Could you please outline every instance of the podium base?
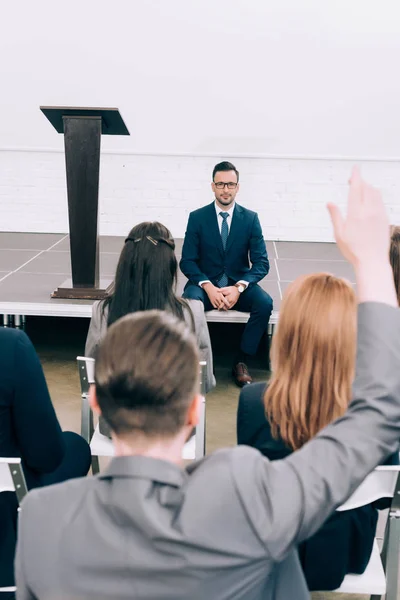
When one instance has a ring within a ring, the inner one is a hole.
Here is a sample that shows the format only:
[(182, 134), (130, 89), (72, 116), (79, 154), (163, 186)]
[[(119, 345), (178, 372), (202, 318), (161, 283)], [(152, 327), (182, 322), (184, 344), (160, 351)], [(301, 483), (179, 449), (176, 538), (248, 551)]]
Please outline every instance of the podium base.
[(113, 280), (100, 280), (100, 284), (99, 288), (91, 287), (74, 287), (71, 278), (69, 278), (51, 294), (51, 298), (66, 299), (76, 299), (99, 300), (103, 299), (113, 291)]

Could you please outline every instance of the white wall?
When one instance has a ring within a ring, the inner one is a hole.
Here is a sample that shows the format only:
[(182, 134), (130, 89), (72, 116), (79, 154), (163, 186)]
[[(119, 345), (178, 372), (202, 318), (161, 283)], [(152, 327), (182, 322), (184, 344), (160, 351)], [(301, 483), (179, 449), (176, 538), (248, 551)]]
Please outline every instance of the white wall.
[(354, 155), (373, 157), (400, 156), (400, 87), (396, 76), (400, 51), (400, 3), (396, 0), (115, 0), (70, 0), (64, 5), (54, 0), (20, 0), (1, 3), (0, 72), (0, 146), (53, 147), (62, 143), (38, 109), (39, 105), (118, 106), (131, 132), (131, 138), (105, 138), (104, 147), (138, 152), (209, 153), (225, 154)]
[(324, 206), (328, 199), (344, 200), (346, 180), (353, 160), (364, 164), (364, 171), (383, 191), (394, 220), (400, 221), (399, 207), (400, 117), (400, 89), (397, 74), (400, 51), (400, 3), (396, 0), (174, 0), (69, 0), (65, 7), (53, 0), (21, 0), (1, 4), (0, 69), (0, 230), (59, 231), (68, 230), (62, 136), (57, 134), (39, 110), (39, 105), (118, 106), (132, 135), (128, 137), (102, 137), (100, 232), (124, 235), (133, 223), (143, 219), (158, 219), (170, 226), (176, 236), (183, 236), (188, 211), (209, 201), (210, 171), (219, 159), (233, 159), (242, 173), (241, 202), (259, 212), (267, 238), (327, 240), (332, 237)]
[[(212, 201), (210, 186), (212, 168), (220, 157), (152, 156), (104, 153), (102, 157), (100, 189), (100, 233), (107, 235), (126, 235), (133, 224), (145, 220), (159, 220), (171, 229), (175, 237), (183, 237), (189, 211)], [(339, 160), (313, 160), (233, 158), (240, 172), (241, 184), (238, 201), (259, 213), (265, 236), (270, 239), (325, 241), (333, 240), (325, 204), (330, 200), (344, 205), (347, 192), (347, 181), (353, 161)], [(68, 225), (64, 157), (62, 152), (4, 152), (0, 153), (0, 229), (6, 231), (68, 232)], [(364, 175), (383, 191), (393, 224), (400, 223), (400, 162), (365, 161), (361, 164)]]

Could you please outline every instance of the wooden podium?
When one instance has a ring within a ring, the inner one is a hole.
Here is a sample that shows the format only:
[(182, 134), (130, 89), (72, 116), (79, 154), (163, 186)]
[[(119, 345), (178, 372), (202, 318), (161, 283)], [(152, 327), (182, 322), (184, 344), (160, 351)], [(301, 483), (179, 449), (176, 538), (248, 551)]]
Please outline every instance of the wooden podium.
[(70, 240), (71, 263), (72, 279), (67, 280), (50, 295), (54, 298), (83, 299), (102, 299), (112, 289), (112, 280), (99, 280), (98, 217), (98, 199), (101, 135), (129, 135), (129, 132), (117, 108), (95, 108), (49, 107), (41, 106), (41, 110), (58, 132), (64, 134)]

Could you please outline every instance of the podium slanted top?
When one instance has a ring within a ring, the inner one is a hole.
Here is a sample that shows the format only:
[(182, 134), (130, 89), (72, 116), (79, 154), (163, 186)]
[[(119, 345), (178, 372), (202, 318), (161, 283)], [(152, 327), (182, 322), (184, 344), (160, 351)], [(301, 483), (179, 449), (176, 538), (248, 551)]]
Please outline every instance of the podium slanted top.
[(63, 117), (101, 117), (102, 121), (102, 135), (130, 135), (119, 111), (117, 108), (98, 108), (76, 107), (66, 107), (54, 106), (56, 107), (41, 106), (40, 109), (54, 127), (58, 133), (64, 133), (64, 128)]

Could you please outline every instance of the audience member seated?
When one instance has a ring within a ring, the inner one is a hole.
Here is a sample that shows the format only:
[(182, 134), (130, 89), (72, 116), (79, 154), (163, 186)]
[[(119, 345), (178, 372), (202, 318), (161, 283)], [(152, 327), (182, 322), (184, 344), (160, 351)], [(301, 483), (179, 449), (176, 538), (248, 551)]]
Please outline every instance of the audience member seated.
[[(202, 360), (207, 360), (206, 379), (206, 392), (216, 385), (213, 373), (213, 361), (210, 337), (202, 303), (198, 300), (185, 300), (176, 296), (175, 291), (177, 280), (177, 262), (175, 254), (175, 244), (170, 231), (159, 222), (145, 222), (135, 226), (129, 233), (119, 259), (116, 273), (114, 290), (111, 296), (93, 304), (92, 315), (85, 348), (85, 356), (94, 357), (100, 341), (105, 335), (108, 327), (118, 319), (130, 313), (154, 309), (167, 310), (186, 323), (195, 333)], [(104, 434), (110, 436), (110, 431), (104, 420), (100, 418), (100, 431)]]
[[(344, 280), (328, 274), (321, 273), (300, 277), (288, 287), (282, 303), (278, 327), (273, 339), (272, 352), (273, 374), (269, 383), (255, 383), (242, 390), (239, 401), (237, 417), (237, 442), (256, 448), (271, 460), (282, 459), (303, 446), (328, 424), (345, 413), (351, 398), (351, 387), (354, 376), (356, 343), (356, 297), (351, 285)], [(333, 590), (339, 587), (347, 573), (363, 573), (369, 561), (375, 535), (378, 511), (371, 505), (350, 511), (334, 513), (316, 534), (300, 546), (299, 555), (309, 590)], [(389, 460), (398, 464), (398, 453)]]
[(389, 260), (389, 225), (379, 194), (362, 182), (357, 171), (352, 176), (348, 217), (344, 221), (337, 207), (329, 206), (339, 247), (355, 267), (360, 305), (358, 309), (358, 346), (354, 398), (346, 413), (282, 461), (268, 461), (257, 449), (241, 446), (220, 450), (183, 469), (180, 456), (187, 437), (198, 422), (200, 407), (197, 341), (183, 322), (167, 312), (150, 311), (127, 315), (112, 324), (99, 348), (95, 369), (95, 383), (90, 392), (92, 408), (102, 413), (112, 429), (115, 455), (107, 470), (100, 475), (30, 492), (21, 507), (16, 565), (16, 576), (19, 600), (62, 598), (86, 600), (159, 599), (277, 600), (310, 599), (298, 557), (297, 545), (313, 535), (376, 466), (396, 451), (400, 434), (400, 318)]
[[(85, 476), (88, 472), (91, 461), (90, 448), (83, 438), (72, 432), (62, 432), (51, 401), (40, 362), (33, 346), (26, 334), (21, 331), (0, 327), (0, 457), (21, 457), (27, 485), (29, 489), (61, 482), (71, 478)], [(0, 498), (0, 588), (14, 585), (13, 567), (16, 538), (17, 505), (15, 494), (10, 492), (2, 492)]]
[(400, 306), (400, 227), (396, 226), (392, 226), (391, 229), (390, 257), (390, 262), (392, 267), (394, 279), (395, 287), (398, 299), (398, 301)]

